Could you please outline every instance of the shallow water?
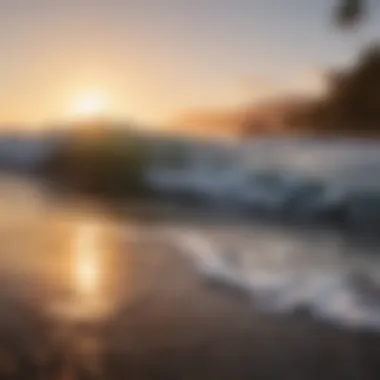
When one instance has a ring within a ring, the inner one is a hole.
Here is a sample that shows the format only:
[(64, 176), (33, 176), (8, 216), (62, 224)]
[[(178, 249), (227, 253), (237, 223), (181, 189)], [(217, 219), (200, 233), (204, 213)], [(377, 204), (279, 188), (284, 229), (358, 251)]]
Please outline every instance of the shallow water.
[[(3, 176), (0, 185), (0, 283), (0, 356), (7, 354), (6, 365), (0, 361), (0, 375), (4, 379), (17, 368), (14, 357), (9, 358), (9, 349), (21, 357), (23, 371), (31, 372), (26, 362), (40, 366), (54, 378), (65, 373), (66, 378), (80, 378), (78, 373), (89, 373), (95, 378), (100, 376), (105, 347), (105, 326), (116, 334), (115, 346), (133, 344), (118, 330), (133, 333), (135, 322), (122, 329), (127, 320), (123, 311), (133, 304), (131, 314), (147, 303), (154, 314), (136, 318), (146, 319), (149, 327), (168, 317), (171, 304), (175, 305), (177, 284), (184, 280), (178, 277), (175, 260), (162, 258), (179, 252), (190, 261), (205, 279), (222, 282), (246, 292), (255, 306), (272, 313), (293, 313), (302, 308), (315, 317), (341, 325), (379, 330), (380, 326), (380, 258), (378, 245), (364, 240), (358, 240), (338, 232), (296, 228), (287, 226), (253, 223), (238, 219), (230, 220), (225, 216), (204, 218), (193, 213), (187, 218), (185, 210), (178, 210), (167, 218), (150, 218), (149, 205), (145, 205), (144, 216), (139, 218), (138, 206), (133, 207), (124, 205), (117, 217), (100, 204), (83, 198), (59, 198), (41, 183)], [(161, 303), (158, 296), (165, 291), (169, 300)], [(177, 307), (174, 312), (189, 325), (186, 318)], [(184, 284), (183, 298), (186, 303), (188, 285)], [(159, 324), (151, 333), (154, 338), (161, 328)], [(24, 349), (31, 356), (28, 360), (20, 354)], [(168, 282), (169, 290), (161, 288), (162, 281)], [(143, 270), (137, 271), (137, 262), (143, 263)], [(193, 300), (196, 309), (199, 293)], [(204, 310), (203, 301), (199, 300), (200, 310)], [(6, 337), (10, 337), (12, 343), (9, 347)], [(135, 251), (136, 245), (146, 248)], [(165, 272), (164, 277), (159, 277), (160, 270)]]
[[(117, 223), (96, 205), (83, 199), (58, 199), (43, 184), (12, 177), (2, 177), (0, 183), (0, 283), (0, 356), (5, 355), (7, 366), (0, 360), (0, 377), (5, 379), (20, 375), (24, 368), (29, 373), (25, 378), (38, 378), (41, 367), (48, 378), (61, 378), (76, 379), (81, 371), (96, 374), (97, 370), (92, 367), (97, 363), (102, 344), (99, 334), (99, 326), (112, 315), (120, 304), (129, 302), (128, 248), (128, 227)], [(6, 336), (13, 342), (11, 347), (7, 344)], [(89, 326), (98, 326), (89, 332)], [(25, 349), (24, 357), (17, 359)], [(121, 250), (123, 239), (125, 248)]]
[(269, 312), (292, 313), (300, 311), (308, 313), (316, 318), (328, 320), (341, 325), (380, 329), (380, 248), (377, 241), (356, 237), (337, 231), (303, 229), (299, 227), (252, 223), (209, 223), (200, 225), (184, 222), (157, 226), (157, 233), (166, 235), (178, 247), (179, 251), (189, 256), (203, 275), (212, 281), (219, 281), (249, 293), (254, 304)]
[[(160, 162), (160, 150), (144, 173), (145, 184), (153, 193), (166, 199), (192, 202), (211, 209), (232, 210), (243, 215), (249, 215), (253, 218), (260, 214), (275, 220), (334, 226), (338, 228), (348, 228), (355, 231), (378, 234), (380, 226), (380, 164), (379, 143), (371, 141), (343, 140), (343, 139), (320, 141), (313, 139), (260, 139), (220, 146), (216, 150), (206, 146), (201, 149), (195, 144), (182, 148), (186, 158), (181, 164), (173, 167), (166, 162)], [(167, 150), (163, 149), (161, 154), (165, 154)]]
[[(172, 245), (190, 256), (206, 276), (222, 277), (250, 291), (255, 301), (272, 310), (281, 311), (291, 311), (300, 307), (309, 307), (311, 312), (322, 318), (330, 318), (344, 323), (364, 325), (380, 328), (380, 248), (377, 242), (356, 239), (343, 232), (256, 223), (235, 219), (228, 222), (228, 215), (205, 218), (193, 214), (187, 218), (185, 210), (179, 210), (170, 217), (149, 220), (149, 207), (145, 206), (145, 220), (128, 219), (128, 210), (122, 219), (117, 219), (98, 204), (82, 199), (58, 199), (43, 185), (12, 178), (4, 178), (0, 187), (0, 234), (2, 241), (0, 260), (0, 272), (13, 281), (21, 288), (22, 284), (30, 282), (44, 288), (39, 297), (45, 296), (43, 307), (51, 313), (70, 318), (93, 318), (109, 314), (117, 307), (119, 297), (125, 297), (125, 289), (120, 289), (120, 276), (125, 276), (118, 261), (127, 259), (128, 251), (121, 251), (122, 243), (129, 240), (149, 240), (158, 236), (164, 242)], [(27, 286), (20, 290), (34, 292)]]

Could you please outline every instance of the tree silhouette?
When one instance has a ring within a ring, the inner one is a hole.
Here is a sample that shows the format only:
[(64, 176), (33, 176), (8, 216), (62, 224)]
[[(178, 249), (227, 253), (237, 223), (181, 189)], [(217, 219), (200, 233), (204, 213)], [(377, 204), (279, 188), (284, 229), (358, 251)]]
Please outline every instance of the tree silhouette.
[(359, 57), (358, 61), (351, 69), (334, 73), (330, 75), (328, 96), (318, 106), (318, 112), (314, 112), (314, 124), (320, 128), (330, 130), (333, 132), (338, 131), (347, 132), (351, 134), (374, 134), (378, 135), (380, 131), (380, 45), (374, 45), (364, 50), (364, 51)]
[(339, 0), (338, 6), (335, 10), (334, 18), (338, 25), (343, 28), (352, 27), (358, 24), (362, 19), (365, 13), (367, 6), (367, 0)]

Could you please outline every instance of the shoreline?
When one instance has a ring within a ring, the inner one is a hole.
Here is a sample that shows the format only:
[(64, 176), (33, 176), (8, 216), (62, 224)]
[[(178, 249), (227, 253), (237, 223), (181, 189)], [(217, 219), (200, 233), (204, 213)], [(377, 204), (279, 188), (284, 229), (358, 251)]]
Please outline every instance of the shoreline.
[[(157, 246), (146, 243), (139, 247), (132, 256), (133, 276), (138, 284), (134, 299), (129, 305), (119, 311), (107, 327), (105, 366), (108, 379), (117, 379), (127, 375), (139, 379), (255, 379), (376, 379), (380, 377), (380, 364), (379, 335), (368, 331), (343, 328), (316, 321), (301, 313), (291, 316), (268, 315), (261, 313), (241, 294), (224, 289), (212, 287), (201, 278), (190, 261), (185, 259), (179, 252), (160, 250)], [(149, 250), (149, 264), (145, 261)]]

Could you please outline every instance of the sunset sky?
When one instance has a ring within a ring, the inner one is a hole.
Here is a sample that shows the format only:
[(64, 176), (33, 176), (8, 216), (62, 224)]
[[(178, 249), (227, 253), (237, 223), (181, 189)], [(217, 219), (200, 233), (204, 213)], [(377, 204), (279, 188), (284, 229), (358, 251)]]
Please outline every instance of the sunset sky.
[(0, 5), (0, 124), (37, 124), (66, 118), (97, 108), (115, 117), (130, 118), (149, 123), (163, 123), (182, 111), (208, 107), (230, 107), (278, 92), (292, 90), (310, 92), (319, 91), (323, 68), (349, 63), (362, 46), (380, 35), (380, 10), (372, 12), (369, 22), (354, 33), (338, 31), (330, 24), (330, 11), (336, 0), (1, 0)]

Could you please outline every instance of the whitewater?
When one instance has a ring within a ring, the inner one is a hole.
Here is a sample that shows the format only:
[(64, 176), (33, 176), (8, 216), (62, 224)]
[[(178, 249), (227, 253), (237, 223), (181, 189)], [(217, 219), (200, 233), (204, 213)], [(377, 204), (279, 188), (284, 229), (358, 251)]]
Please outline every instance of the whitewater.
[(155, 164), (146, 174), (147, 183), (161, 195), (184, 201), (187, 205), (201, 207), (206, 214), (211, 215), (217, 210), (224, 210), (220, 217), (208, 218), (206, 222), (162, 222), (154, 228), (156, 233), (166, 237), (191, 260), (205, 280), (211, 283), (227, 286), (245, 294), (264, 312), (279, 313), (296, 313), (342, 325), (380, 330), (380, 260), (378, 238), (380, 226), (380, 144), (370, 141), (333, 140), (329, 141), (269, 139), (229, 145), (212, 152), (191, 147), (187, 150), (187, 163), (180, 168)]

